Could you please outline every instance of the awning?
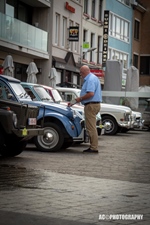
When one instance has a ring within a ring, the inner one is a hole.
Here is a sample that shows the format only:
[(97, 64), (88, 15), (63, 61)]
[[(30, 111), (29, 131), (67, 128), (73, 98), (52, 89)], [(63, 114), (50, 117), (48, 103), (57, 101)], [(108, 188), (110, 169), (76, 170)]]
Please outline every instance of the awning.
[(90, 69), (90, 71), (98, 77), (104, 77), (104, 71), (99, 69)]

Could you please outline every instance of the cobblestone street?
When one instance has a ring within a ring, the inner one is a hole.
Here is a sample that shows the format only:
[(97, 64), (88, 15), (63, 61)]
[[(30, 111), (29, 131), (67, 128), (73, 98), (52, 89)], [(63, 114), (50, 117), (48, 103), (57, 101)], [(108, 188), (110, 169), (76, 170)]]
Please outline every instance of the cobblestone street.
[[(114, 225), (125, 224), (150, 225), (150, 133), (143, 131), (131, 131), (125, 134), (119, 134), (115, 136), (108, 136), (104, 135), (99, 137), (99, 154), (83, 154), (82, 151), (87, 148), (88, 144), (82, 144), (79, 146), (73, 146), (69, 149), (53, 153), (46, 153), (38, 152), (36, 148), (29, 144), (27, 148), (22, 154), (17, 157), (8, 159), (0, 158), (0, 211), (1, 225), (36, 225), (61, 224), (65, 225), (110, 224)], [(142, 215), (141, 219), (123, 219), (125, 215)]]

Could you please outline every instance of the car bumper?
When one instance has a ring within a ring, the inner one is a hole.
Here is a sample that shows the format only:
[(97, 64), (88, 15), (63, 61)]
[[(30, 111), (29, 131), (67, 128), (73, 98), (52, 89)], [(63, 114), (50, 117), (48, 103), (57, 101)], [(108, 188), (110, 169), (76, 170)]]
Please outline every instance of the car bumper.
[(29, 129), (23, 128), (25, 129), (17, 129), (19, 130), (15, 129), (14, 128), (13, 133), (17, 136), (19, 137), (28, 140), (26, 139), (30, 139), (35, 136), (42, 135), (44, 134), (44, 129), (43, 128)]
[(132, 124), (131, 121), (128, 121), (124, 122), (120, 122), (119, 125), (121, 127), (129, 129), (132, 128)]

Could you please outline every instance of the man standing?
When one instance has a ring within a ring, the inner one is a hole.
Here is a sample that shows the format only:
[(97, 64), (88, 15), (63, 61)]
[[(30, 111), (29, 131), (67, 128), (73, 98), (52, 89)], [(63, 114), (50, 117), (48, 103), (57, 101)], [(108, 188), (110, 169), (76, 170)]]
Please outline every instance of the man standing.
[(88, 66), (84, 65), (80, 68), (80, 74), (84, 80), (83, 81), (83, 85), (81, 90), (80, 97), (76, 98), (76, 102), (80, 102), (85, 106), (84, 108), (85, 118), (86, 128), (89, 135), (90, 141), (90, 147), (82, 152), (87, 153), (98, 153), (98, 135), (96, 125), (96, 116), (97, 114), (100, 110), (100, 103), (102, 102), (101, 85), (101, 84), (99, 80), (95, 75), (90, 72), (90, 68)]

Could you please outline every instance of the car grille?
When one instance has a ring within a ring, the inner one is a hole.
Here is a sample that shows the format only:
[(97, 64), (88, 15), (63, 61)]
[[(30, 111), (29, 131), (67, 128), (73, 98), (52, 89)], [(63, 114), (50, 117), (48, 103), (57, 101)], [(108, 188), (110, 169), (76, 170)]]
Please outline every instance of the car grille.
[(126, 113), (124, 118), (126, 122), (127, 121), (131, 121), (132, 119), (132, 117), (130, 113)]

